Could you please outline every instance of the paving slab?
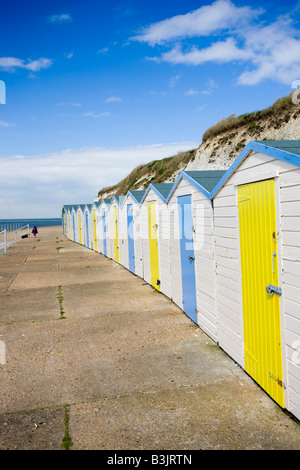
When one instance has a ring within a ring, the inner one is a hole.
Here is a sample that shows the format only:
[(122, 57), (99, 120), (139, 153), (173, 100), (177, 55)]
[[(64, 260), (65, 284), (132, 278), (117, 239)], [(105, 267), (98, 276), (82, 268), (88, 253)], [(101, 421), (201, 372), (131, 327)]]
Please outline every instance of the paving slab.
[(62, 237), (61, 227), (39, 228), (39, 239), (26, 239), (9, 248), (9, 256), (0, 258), (0, 271), (6, 276), (0, 289), (0, 339), (5, 345), (5, 363), (0, 364), (0, 449), (60, 449), (66, 432), (66, 412), (68, 417), (70, 436), (73, 450), (97, 449), (136, 450), (175, 449), (179, 450), (300, 449), (299, 423), (287, 414), (226, 354), (169, 299), (113, 261)]

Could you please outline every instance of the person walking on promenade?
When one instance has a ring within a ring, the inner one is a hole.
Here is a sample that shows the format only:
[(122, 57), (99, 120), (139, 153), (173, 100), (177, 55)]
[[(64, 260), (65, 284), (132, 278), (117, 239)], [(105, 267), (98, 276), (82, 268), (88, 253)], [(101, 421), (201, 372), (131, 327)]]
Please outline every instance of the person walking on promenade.
[(35, 238), (38, 232), (38, 230), (36, 226), (34, 226), (32, 230), (32, 234), (33, 234)]

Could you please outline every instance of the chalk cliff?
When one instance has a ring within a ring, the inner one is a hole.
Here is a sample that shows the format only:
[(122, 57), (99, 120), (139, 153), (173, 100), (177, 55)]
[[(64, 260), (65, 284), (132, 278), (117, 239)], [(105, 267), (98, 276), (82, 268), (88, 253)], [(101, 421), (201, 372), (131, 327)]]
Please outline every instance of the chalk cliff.
[(300, 88), (299, 95), (295, 92), (277, 100), (273, 105), (266, 109), (237, 116), (232, 115), (220, 121), (206, 131), (203, 135), (201, 145), (197, 148), (174, 156), (153, 161), (137, 167), (125, 178), (115, 185), (100, 189), (96, 200), (112, 197), (114, 195), (126, 194), (128, 190), (145, 190), (150, 183), (171, 182), (175, 181), (181, 170), (204, 170), (227, 169), (247, 144), (250, 140), (287, 140), (300, 139)]

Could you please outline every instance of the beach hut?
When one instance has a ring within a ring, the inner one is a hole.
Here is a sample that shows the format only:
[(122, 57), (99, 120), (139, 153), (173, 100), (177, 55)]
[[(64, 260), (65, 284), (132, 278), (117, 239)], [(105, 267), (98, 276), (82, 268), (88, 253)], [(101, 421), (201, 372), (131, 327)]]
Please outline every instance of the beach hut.
[(85, 204), (84, 207), (83, 211), (84, 225), (84, 229), (83, 244), (88, 248), (93, 249), (94, 242), (93, 237), (93, 230), (92, 209), (92, 204)]
[(143, 260), (142, 245), (140, 221), (140, 203), (146, 191), (129, 191), (126, 196), (122, 204), (120, 215), (121, 225), (120, 235), (121, 239), (121, 264), (131, 271), (132, 273), (137, 275), (143, 279)]
[(217, 337), (217, 325), (215, 295), (215, 274), (214, 251), (213, 222), (213, 212), (212, 203), (209, 196), (211, 191), (226, 171), (182, 171), (176, 180), (169, 195), (167, 203), (169, 211), (170, 225), (170, 258), (171, 298), (187, 315), (216, 341)]
[(71, 213), (72, 205), (64, 205), (62, 209), (63, 227), (63, 232), (66, 237), (71, 240), (72, 239), (71, 222)]
[(143, 256), (143, 263), (144, 279), (156, 289), (171, 298), (170, 262), (169, 251), (169, 219), (166, 201), (170, 191), (173, 187), (173, 183), (151, 183), (146, 190), (141, 202), (141, 229)]
[(75, 231), (75, 235), (74, 240), (76, 243), (80, 243), (81, 242), (80, 237), (81, 237), (81, 233), (79, 223), (79, 207), (81, 207), (77, 204), (73, 206), (74, 208), (74, 213)]
[(78, 243), (83, 245), (84, 243), (84, 215), (85, 205), (83, 204), (78, 204), (76, 210), (77, 226), (78, 236), (77, 234)]
[(108, 215), (108, 219), (109, 223), (108, 227), (109, 231), (109, 245), (108, 256), (109, 256), (118, 263), (120, 263), (120, 249), (121, 247), (119, 237), (119, 228), (120, 230), (119, 224), (120, 208), (125, 197), (126, 196), (120, 195), (115, 195), (111, 200)]
[(67, 205), (64, 205), (62, 208), (62, 221), (63, 233), (66, 237), (67, 235)]
[(96, 251), (100, 252), (100, 244), (99, 246), (100, 232), (101, 227), (100, 210), (101, 202), (99, 201), (95, 201), (92, 205), (91, 209), (92, 217), (92, 225), (93, 245), (93, 249)]
[(77, 241), (76, 236), (76, 207), (74, 204), (71, 208), (71, 227), (72, 241), (76, 242)]
[(111, 199), (103, 199), (100, 203), (99, 208), (98, 206), (99, 219), (98, 242), (98, 248), (99, 252), (106, 256), (108, 256), (108, 216), (109, 207), (111, 202)]
[(281, 407), (285, 408), (300, 419), (300, 228), (300, 140), (297, 141), (266, 141), (250, 142), (231, 166), (211, 193), (214, 209), (215, 250), (216, 272), (216, 290), (218, 321), (218, 343)]
[(66, 211), (65, 204), (62, 208), (62, 216), (61, 214), (62, 220), (62, 224), (63, 234), (66, 235)]

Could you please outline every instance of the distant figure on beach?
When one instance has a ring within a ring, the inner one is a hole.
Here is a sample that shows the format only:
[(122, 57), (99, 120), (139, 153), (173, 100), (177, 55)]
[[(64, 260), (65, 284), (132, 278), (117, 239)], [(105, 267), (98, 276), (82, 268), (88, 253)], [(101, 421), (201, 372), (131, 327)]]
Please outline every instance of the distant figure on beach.
[(35, 225), (32, 230), (32, 234), (33, 234), (35, 238), (38, 232), (37, 228)]

